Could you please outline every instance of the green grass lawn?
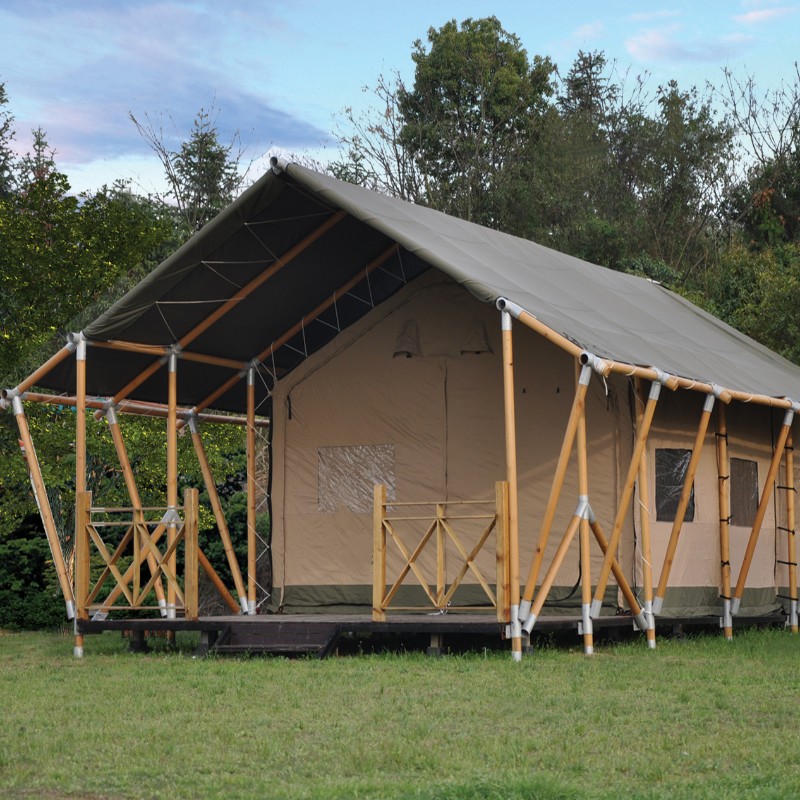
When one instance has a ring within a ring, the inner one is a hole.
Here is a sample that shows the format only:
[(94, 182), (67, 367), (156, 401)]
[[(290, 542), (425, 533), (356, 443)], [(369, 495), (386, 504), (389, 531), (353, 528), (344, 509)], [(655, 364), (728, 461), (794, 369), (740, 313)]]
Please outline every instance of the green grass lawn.
[(42, 634), (0, 635), (0, 797), (18, 798), (558, 798), (788, 798), (800, 790), (800, 761), (797, 757), (800, 639), (781, 630), (739, 632), (732, 643), (716, 637), (661, 641), (653, 653), (641, 641), (600, 647), (590, 659), (577, 647), (543, 649), (516, 665), (503, 652), (432, 659), (420, 654), (341, 657), (322, 661), (267, 658), (195, 660), (190, 649), (133, 656), (117, 634), (86, 638), (86, 659), (73, 660), (71, 637)]

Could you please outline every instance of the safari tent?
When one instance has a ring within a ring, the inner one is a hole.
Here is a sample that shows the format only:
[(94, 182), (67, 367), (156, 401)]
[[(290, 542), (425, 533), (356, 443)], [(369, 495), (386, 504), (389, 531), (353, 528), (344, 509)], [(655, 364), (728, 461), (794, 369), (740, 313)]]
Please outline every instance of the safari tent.
[[(784, 613), (794, 633), (798, 626), (792, 427), (800, 391), (800, 369), (655, 282), (593, 265), (533, 243), (364, 189), (274, 158), (271, 171), (30, 377), (3, 393), (27, 443), (24, 402), (43, 399), (91, 407), (113, 427), (121, 411), (162, 415), (170, 443), (185, 424), (198, 439), (203, 420), (243, 424), (252, 466), (255, 426), (269, 424), (272, 587), (261, 612), (370, 614), (377, 622), (415, 613), (485, 613), (500, 622), (516, 657), (537, 621), (555, 614), (578, 617), (587, 652), (591, 652), (593, 619), (626, 612), (654, 647), (657, 619), (716, 616), (729, 637), (734, 617)], [(106, 545), (106, 573), (121, 585), (116, 596), (134, 601), (164, 582), (167, 593), (160, 603), (173, 616), (193, 616), (194, 577), (178, 578), (172, 561), (181, 536), (195, 574), (197, 553), (191, 500), (179, 506), (174, 444), (168, 454), (166, 512), (148, 524), (136, 502), (135, 475), (128, 473), (132, 512), (128, 546), (139, 547), (128, 575), (120, 574)], [(107, 610), (90, 588), (86, 562), (100, 535), (91, 522), (91, 499), (79, 494), (76, 578), (61, 574), (64, 595), (81, 620)], [(228, 604), (248, 615), (257, 611), (255, 534), (251, 531), (247, 568), (233, 570), (238, 598)], [(40, 482), (33, 446), (26, 451), (35, 488)], [(77, 439), (80, 460), (92, 433), (80, 430)], [(251, 468), (248, 483), (251, 528), (255, 493)], [(163, 532), (170, 544), (162, 551), (155, 539)]]

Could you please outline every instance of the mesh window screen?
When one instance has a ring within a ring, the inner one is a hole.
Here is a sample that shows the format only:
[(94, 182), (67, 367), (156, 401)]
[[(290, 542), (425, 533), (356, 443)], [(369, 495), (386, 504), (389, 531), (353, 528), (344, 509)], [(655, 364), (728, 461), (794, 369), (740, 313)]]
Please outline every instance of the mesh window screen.
[[(692, 453), (691, 449), (677, 449), (665, 448), (656, 450), (656, 520), (670, 522), (674, 521), (683, 487), (684, 481)], [(684, 521), (688, 522), (694, 519), (695, 511), (694, 486), (693, 485)]]
[(731, 517), (730, 524), (741, 526), (752, 527), (754, 522), (759, 503), (758, 484), (758, 466), (756, 461), (732, 458), (730, 462), (730, 499)]
[(346, 510), (355, 513), (371, 513), (373, 508), (373, 492), (375, 484), (385, 484), (387, 488), (387, 499), (395, 499), (395, 456), (393, 444), (322, 447), (318, 449), (318, 513), (331, 513)]

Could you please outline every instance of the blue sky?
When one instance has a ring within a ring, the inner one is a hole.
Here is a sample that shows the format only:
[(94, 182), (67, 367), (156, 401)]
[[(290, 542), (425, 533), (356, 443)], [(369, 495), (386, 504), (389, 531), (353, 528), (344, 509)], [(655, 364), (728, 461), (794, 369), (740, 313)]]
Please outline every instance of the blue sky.
[(363, 87), (374, 83), (379, 74), (398, 71), (405, 80), (413, 79), (412, 42), (450, 19), (496, 15), (506, 30), (516, 34), (529, 54), (549, 55), (565, 73), (578, 50), (601, 50), (632, 74), (649, 72), (651, 88), (674, 77), (683, 88), (720, 80), (723, 66), (742, 76), (751, 72), (762, 87), (773, 87), (794, 75), (794, 63), (800, 56), (800, 0), (571, 0), (564, 2), (533, 0), (404, 0), (398, 3), (358, 0), (15, 0), (0, 3), (0, 81), (5, 83), (22, 150), (30, 144), (29, 129), (42, 126), (75, 190), (91, 190), (119, 178), (131, 178), (142, 192), (159, 187), (160, 168), (127, 116), (161, 118), (167, 136), (187, 135), (196, 111), (216, 105), (223, 142), (237, 130), (254, 155), (273, 149), (324, 158), (336, 153), (330, 133), (344, 106), (361, 107), (370, 100)]

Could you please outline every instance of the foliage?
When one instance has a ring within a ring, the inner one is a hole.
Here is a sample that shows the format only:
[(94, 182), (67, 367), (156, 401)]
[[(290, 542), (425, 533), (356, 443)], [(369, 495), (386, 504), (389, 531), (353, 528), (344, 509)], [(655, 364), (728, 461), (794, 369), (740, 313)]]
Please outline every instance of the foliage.
[(213, 105), (210, 110), (200, 109), (193, 121), (192, 131), (177, 150), (170, 149), (167, 143), (162, 120), (145, 115), (143, 123), (136, 119), (133, 114), (128, 115), (140, 134), (160, 160), (168, 183), (167, 197), (159, 198), (166, 208), (175, 210), (177, 223), (184, 239), (199, 230), (232, 201), (242, 186), (243, 177), (238, 170), (243, 151), (236, 148), (238, 134), (230, 145), (222, 145), (216, 123), (218, 112)]

